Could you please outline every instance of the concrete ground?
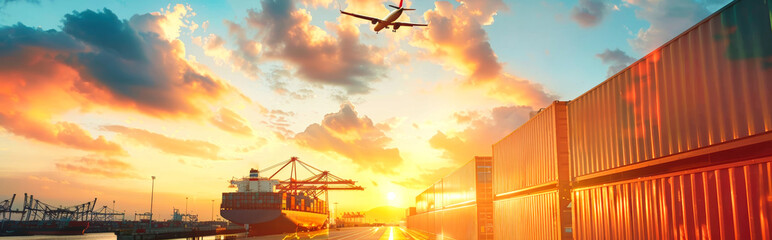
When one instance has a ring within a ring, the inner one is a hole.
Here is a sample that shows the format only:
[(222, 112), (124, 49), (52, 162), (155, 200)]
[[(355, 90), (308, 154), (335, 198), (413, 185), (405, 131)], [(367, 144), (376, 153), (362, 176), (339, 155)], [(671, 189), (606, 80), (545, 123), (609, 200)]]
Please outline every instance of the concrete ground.
[(425, 240), (434, 239), (434, 236), (428, 236), (424, 234), (398, 226), (384, 226), (382, 227), (357, 227), (336, 229), (297, 233), (278, 235), (274, 235), (254, 237), (244, 238), (250, 240), (279, 240), (302, 239), (318, 239), (341, 240)]

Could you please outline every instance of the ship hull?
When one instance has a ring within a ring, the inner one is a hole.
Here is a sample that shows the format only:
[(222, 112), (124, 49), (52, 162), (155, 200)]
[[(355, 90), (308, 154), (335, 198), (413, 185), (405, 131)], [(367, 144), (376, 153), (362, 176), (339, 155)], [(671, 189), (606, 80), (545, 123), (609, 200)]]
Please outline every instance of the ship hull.
[(317, 229), (323, 228), (327, 220), (327, 215), (318, 213), (307, 212), (286, 210), (260, 209), (237, 209), (235, 210), (222, 210), (221, 215), (232, 222), (244, 225), (248, 228), (248, 236), (255, 236), (295, 232), (300, 230)]

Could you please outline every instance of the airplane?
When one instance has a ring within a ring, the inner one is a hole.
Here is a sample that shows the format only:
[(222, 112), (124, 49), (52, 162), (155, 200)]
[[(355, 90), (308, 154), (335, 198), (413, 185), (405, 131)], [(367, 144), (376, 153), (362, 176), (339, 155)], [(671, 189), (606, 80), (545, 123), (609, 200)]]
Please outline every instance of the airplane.
[(428, 24), (423, 24), (400, 22), (395, 22), (401, 15), (405, 11), (412, 11), (417, 9), (404, 8), (402, 7), (403, 3), (403, 0), (400, 0), (399, 6), (389, 5), (391, 7), (397, 9), (393, 11), (383, 19), (376, 18), (348, 12), (340, 10), (341, 14), (343, 14), (367, 20), (371, 21), (375, 26), (373, 30), (377, 33), (384, 28), (389, 29), (390, 24), (392, 27), (393, 25), (392, 32), (396, 32), (397, 29), (402, 26), (414, 27), (415, 26), (428, 26)]

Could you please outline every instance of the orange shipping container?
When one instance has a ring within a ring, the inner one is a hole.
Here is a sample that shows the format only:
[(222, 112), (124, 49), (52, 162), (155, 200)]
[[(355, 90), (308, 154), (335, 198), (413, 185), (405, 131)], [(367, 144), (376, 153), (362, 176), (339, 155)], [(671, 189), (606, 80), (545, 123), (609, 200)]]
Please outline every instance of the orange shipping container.
[(475, 160), (472, 160), (442, 179), (442, 196), (443, 206), (447, 207), (451, 207), (457, 204), (467, 204), (475, 202), (476, 198), (476, 164)]
[(437, 214), (441, 220), (439, 226), (442, 228), (438, 229), (437, 234), (443, 237), (437, 239), (459, 239), (457, 240), (466, 239), (473, 240), (478, 238), (477, 227), (477, 209), (476, 205), (467, 205), (464, 206), (446, 209), (437, 212)]
[(742, 0), (733, 2), (718, 12), (588, 92), (568, 103), (572, 177), (578, 177), (644, 162), (659, 158), (736, 140), (748, 140), (731, 143), (735, 146), (754, 143), (750, 136), (759, 136), (767, 141), (771, 138), (769, 133), (772, 129), (772, 70), (769, 59), (772, 55), (772, 36), (770, 16), (771, 2), (760, 0)]
[(571, 239), (570, 209), (561, 208), (558, 189), (546, 192), (531, 194), (500, 200), (494, 201), (494, 239), (500, 240), (521, 239), (525, 240), (530, 239)]
[(541, 111), (524, 124), (493, 146), (493, 162), (494, 220), (494, 239), (571, 239), (570, 191), (568, 141), (566, 102), (557, 101)]
[(549, 185), (554, 188), (561, 179), (565, 186), (568, 182), (568, 146), (567, 142), (566, 102), (556, 101), (493, 146), (493, 193), (498, 196), (533, 187)]
[(753, 160), (626, 181), (577, 189), (573, 191), (574, 212), (574, 239), (772, 239), (772, 156)]

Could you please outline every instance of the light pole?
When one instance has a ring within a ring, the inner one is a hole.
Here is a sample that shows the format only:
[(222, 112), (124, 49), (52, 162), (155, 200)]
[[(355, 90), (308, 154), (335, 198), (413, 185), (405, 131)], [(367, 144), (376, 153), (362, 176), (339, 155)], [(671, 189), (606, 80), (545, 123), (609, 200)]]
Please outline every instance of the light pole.
[(148, 229), (151, 230), (152, 228), (153, 207), (153, 201), (154, 185), (154, 181), (156, 178), (155, 176), (151, 176), (152, 180), (151, 191), (151, 201), (150, 210), (149, 225), (150, 225)]
[(213, 210), (214, 200), (211, 200), (212, 203), (211, 208), (211, 212), (212, 220), (214, 223)]
[(188, 197), (186, 197), (186, 204), (185, 207), (186, 205), (185, 211), (186, 209), (185, 213), (186, 217), (188, 213)]

